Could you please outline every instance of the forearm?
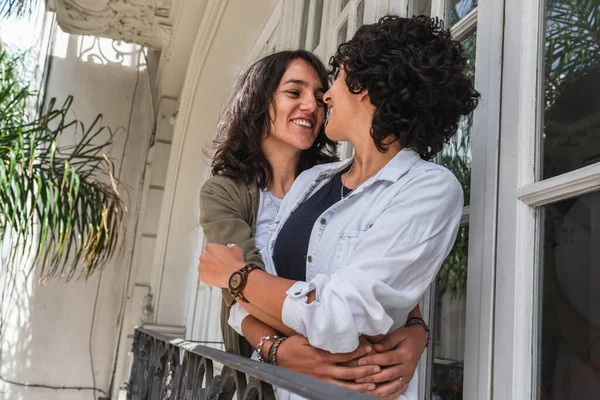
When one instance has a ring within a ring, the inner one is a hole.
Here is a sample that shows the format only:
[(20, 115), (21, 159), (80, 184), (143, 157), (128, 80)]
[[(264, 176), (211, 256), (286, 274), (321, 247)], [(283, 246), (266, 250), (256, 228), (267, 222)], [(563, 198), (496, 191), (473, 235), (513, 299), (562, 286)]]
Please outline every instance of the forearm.
[(280, 321), (274, 318), (262, 310), (250, 303), (246, 303), (240, 302), (239, 304), (245, 309), (254, 317), (261, 322), (274, 329), (286, 336), (291, 336), (297, 334), (297, 333), (285, 325)]
[(251, 315), (245, 318), (242, 322), (242, 330), (246, 339), (251, 345), (254, 348), (256, 348), (262, 337), (279, 333), (276, 330), (260, 321)]
[(408, 316), (408, 319), (413, 318), (418, 318), (422, 319), (423, 317), (421, 313), (419, 305), (417, 304), (411, 311)]
[(273, 324), (283, 325), (282, 318), (282, 312), (283, 304), (287, 296), (286, 291), (296, 282), (291, 280), (272, 275), (260, 270), (256, 270), (248, 275), (248, 279), (246, 285), (243, 290), (243, 294), (250, 304), (272, 319)]

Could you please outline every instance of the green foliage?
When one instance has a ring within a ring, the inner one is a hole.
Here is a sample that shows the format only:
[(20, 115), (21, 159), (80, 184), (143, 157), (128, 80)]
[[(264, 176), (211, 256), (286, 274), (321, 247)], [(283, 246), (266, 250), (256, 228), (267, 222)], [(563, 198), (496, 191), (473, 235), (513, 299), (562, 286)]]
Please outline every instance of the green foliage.
[(547, 0), (547, 14), (545, 38), (545, 60), (544, 92), (547, 110), (552, 106), (560, 93), (561, 87), (579, 73), (600, 65), (600, 8), (598, 0)]
[[(471, 177), (471, 144), (473, 121), (473, 113), (459, 120), (458, 132), (452, 138), (440, 156), (440, 163), (453, 172), (463, 188), (465, 206), (469, 205)], [(454, 299), (463, 299), (466, 294), (468, 255), (468, 225), (459, 230), (457, 238), (453, 248), (441, 267), (437, 277), (437, 289), (442, 296), (448, 290)], [(475, 69), (476, 34), (472, 33), (461, 42), (469, 61), (467, 74), (474, 79)]]
[(0, 20), (5, 19), (9, 17), (23, 17), (30, 16), (38, 4), (38, 0), (0, 0)]
[[(101, 114), (86, 128), (80, 121), (69, 118), (73, 98), (69, 97), (58, 107), (55, 99), (51, 99), (45, 112), (31, 121), (25, 114), (27, 100), (33, 95), (19, 76), (19, 59), (10, 56), (0, 47), (0, 171), (0, 244), (10, 246), (10, 264), (14, 265), (31, 257), (41, 269), (41, 276), (45, 278), (58, 277), (70, 279), (79, 273), (87, 278), (113, 255), (118, 241), (123, 208), (112, 173), (113, 165), (104, 153), (111, 142), (111, 130), (101, 125)], [(77, 141), (71, 145), (60, 145), (59, 138), (66, 131), (76, 133)]]

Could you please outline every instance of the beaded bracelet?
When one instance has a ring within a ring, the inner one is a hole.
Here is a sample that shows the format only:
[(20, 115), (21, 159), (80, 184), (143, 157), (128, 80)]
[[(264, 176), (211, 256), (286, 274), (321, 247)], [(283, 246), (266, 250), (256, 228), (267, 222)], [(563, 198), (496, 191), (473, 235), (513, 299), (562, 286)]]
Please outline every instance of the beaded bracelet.
[(262, 350), (265, 343), (269, 341), (275, 340), (280, 338), (280, 336), (273, 334), (274, 335), (270, 335), (261, 337), (259, 344), (258, 344), (256, 349), (258, 356), (258, 360), (262, 362), (267, 362), (263, 359), (262, 354)]
[(426, 331), (427, 336), (426, 341), (426, 346), (425, 344), (426, 349), (429, 345), (431, 340), (431, 332), (428, 325), (427, 324), (422, 318), (417, 317), (413, 317), (409, 319), (405, 325), (405, 327), (409, 327), (415, 325), (421, 325)]
[(277, 353), (279, 346), (288, 338), (284, 336), (279, 338), (275, 340), (270, 350), (269, 357), (269, 363), (276, 366), (277, 364)]

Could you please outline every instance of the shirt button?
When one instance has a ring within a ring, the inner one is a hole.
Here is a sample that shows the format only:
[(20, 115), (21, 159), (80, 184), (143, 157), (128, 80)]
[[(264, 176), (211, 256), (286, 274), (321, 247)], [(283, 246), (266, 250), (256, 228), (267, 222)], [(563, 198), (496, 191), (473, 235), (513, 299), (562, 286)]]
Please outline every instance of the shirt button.
[(325, 218), (321, 218), (320, 221), (321, 224), (324, 225), (325, 225), (327, 221), (326, 220)]
[(309, 255), (307, 258), (308, 262), (311, 263), (312, 261), (312, 256)]

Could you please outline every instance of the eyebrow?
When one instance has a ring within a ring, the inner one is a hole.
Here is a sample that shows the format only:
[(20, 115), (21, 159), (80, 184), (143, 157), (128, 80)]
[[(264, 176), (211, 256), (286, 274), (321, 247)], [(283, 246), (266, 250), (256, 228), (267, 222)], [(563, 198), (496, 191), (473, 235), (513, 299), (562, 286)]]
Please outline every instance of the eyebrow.
[[(309, 86), (307, 82), (303, 80), (297, 79), (288, 79), (284, 84), (292, 83), (295, 84), (301, 85), (307, 87)], [(319, 87), (315, 90), (318, 91), (325, 92), (325, 90), (323, 87)]]

